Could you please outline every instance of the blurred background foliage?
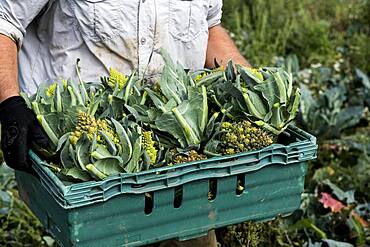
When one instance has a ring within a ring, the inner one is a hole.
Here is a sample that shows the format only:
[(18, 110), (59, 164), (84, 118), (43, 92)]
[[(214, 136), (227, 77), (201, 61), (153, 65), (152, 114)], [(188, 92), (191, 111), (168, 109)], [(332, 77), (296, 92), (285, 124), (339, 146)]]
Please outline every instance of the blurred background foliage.
[[(302, 100), (300, 114), (296, 124), (318, 137), (319, 147), (318, 159), (310, 163), (306, 183), (306, 189), (302, 197), (301, 207), (289, 217), (263, 223), (247, 222), (217, 230), (218, 240), (221, 246), (229, 247), (246, 246), (299, 246), (314, 247), (327, 246), (331, 247), (370, 246), (370, 110), (370, 77), (370, 0), (324, 0), (320, 1), (308, 0), (224, 0), (224, 11), (223, 24), (229, 31), (242, 53), (255, 67), (268, 66), (282, 66), (292, 72), (302, 91)], [(4, 166), (0, 166), (0, 246), (55, 246), (54, 240), (43, 231), (41, 225), (19, 198), (13, 172)], [(0, 150), (0, 164), (2, 159)]]
[(370, 28), (370, 2), (366, 0), (327, 0), (323, 1), (307, 0), (227, 0), (224, 5), (224, 16), (223, 20), (224, 26), (230, 30), (232, 36), (243, 54), (256, 66), (263, 66), (270, 65), (275, 56), (285, 56), (297, 53), (301, 66), (305, 67), (317, 63), (331, 66), (340, 58), (347, 58), (352, 65), (365, 71), (369, 71), (370, 44), (369, 40)]

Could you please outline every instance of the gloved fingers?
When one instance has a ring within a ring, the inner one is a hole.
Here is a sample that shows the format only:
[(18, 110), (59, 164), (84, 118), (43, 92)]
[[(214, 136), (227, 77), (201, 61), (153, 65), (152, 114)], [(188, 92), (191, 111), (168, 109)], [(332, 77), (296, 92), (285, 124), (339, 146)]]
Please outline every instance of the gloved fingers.
[(4, 132), (2, 135), (2, 148), (4, 156), (5, 161), (8, 166), (14, 169), (19, 170), (28, 171), (30, 167), (28, 161), (27, 163), (28, 155), (27, 128), (19, 128), (15, 125), (3, 130)]
[(41, 127), (36, 120), (35, 120), (30, 129), (30, 135), (31, 141), (35, 143), (40, 147), (46, 149), (49, 147), (49, 139), (47, 135)]

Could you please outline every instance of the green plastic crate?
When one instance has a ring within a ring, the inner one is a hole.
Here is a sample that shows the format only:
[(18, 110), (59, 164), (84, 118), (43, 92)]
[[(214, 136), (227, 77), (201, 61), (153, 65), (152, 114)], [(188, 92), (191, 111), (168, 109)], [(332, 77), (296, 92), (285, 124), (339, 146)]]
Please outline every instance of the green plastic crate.
[[(299, 207), (307, 168), (307, 161), (316, 158), (317, 151), (316, 138), (295, 127), (290, 127), (285, 133), (284, 142), (256, 151), (226, 157), (214, 158), (208, 160), (162, 168), (134, 174), (120, 174), (98, 182), (88, 182), (67, 185), (51, 172), (35, 154), (31, 153), (34, 169), (37, 176), (22, 172), (15, 172), (21, 197), (41, 221), (44, 226), (61, 246), (101, 247), (128, 246), (138, 246), (169, 239), (184, 240), (199, 236), (206, 235), (209, 230), (249, 220), (262, 221), (272, 219), (279, 215), (288, 215)], [(237, 181), (241, 181), (245, 190), (237, 190)], [(207, 198), (210, 189), (215, 198)]]

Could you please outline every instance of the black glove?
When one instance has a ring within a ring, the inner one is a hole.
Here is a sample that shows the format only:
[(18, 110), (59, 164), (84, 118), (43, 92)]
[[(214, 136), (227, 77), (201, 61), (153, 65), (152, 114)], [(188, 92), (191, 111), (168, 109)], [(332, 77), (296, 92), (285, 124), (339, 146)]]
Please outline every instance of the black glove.
[(32, 110), (28, 108), (23, 98), (19, 96), (15, 96), (7, 99), (0, 104), (1, 141), (1, 147), (7, 165), (14, 169), (26, 171), (30, 171), (30, 164), (28, 158), (28, 151), (33, 141), (35, 143), (41, 147), (46, 148), (49, 142), (48, 137), (40, 126), (37, 121), (36, 116)]

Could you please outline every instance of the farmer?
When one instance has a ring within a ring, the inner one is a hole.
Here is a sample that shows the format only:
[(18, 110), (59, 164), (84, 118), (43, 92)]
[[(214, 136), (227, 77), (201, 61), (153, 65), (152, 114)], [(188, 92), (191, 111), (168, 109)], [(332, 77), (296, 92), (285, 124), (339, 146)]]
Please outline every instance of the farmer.
[[(20, 90), (30, 95), (35, 93), (40, 83), (46, 82), (51, 83), (59, 77), (76, 79), (75, 65), (77, 58), (81, 58), (82, 78), (88, 81), (98, 81), (100, 75), (107, 74), (110, 67), (128, 74), (136, 67), (140, 76), (147, 79), (148, 83), (157, 79), (163, 63), (160, 53), (161, 48), (167, 50), (174, 60), (183, 64), (185, 68), (193, 70), (205, 67), (213, 67), (215, 60), (224, 65), (232, 58), (236, 63), (248, 66), (247, 61), (243, 58), (226, 32), (221, 26), (222, 0), (22, 0), (0, 0), (0, 120), (2, 128), (1, 145), (6, 162), (11, 168), (28, 171), (27, 152), (32, 141), (45, 148), (49, 141), (38, 124), (34, 114), (19, 95)], [(188, 246), (216, 246), (214, 232), (209, 237), (188, 242)]]

